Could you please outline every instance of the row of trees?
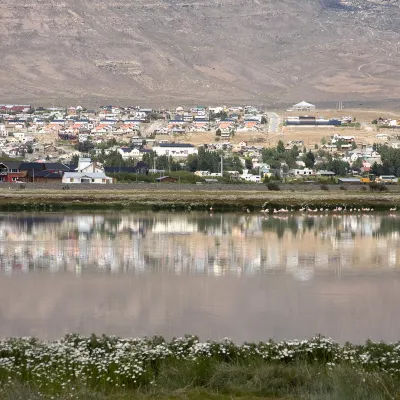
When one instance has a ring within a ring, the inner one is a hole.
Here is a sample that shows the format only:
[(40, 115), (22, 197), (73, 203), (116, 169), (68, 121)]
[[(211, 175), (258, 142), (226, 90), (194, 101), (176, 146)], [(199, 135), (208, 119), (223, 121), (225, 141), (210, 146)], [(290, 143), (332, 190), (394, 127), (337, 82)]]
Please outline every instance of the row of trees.
[[(203, 171), (209, 171), (212, 173), (217, 173), (221, 171), (221, 154), (217, 152), (207, 152), (204, 148), (200, 147), (197, 154), (189, 155), (187, 161), (186, 166), (188, 171), (193, 172), (198, 170)], [(243, 169), (243, 166), (240, 159), (237, 155), (227, 157), (223, 156), (223, 169), (226, 171), (233, 170), (242, 173)]]
[(400, 176), (400, 149), (394, 149), (386, 145), (381, 145), (377, 144), (379, 145), (374, 145), (374, 147), (379, 154), (381, 155), (382, 163), (381, 165), (374, 163), (372, 167), (372, 173), (376, 175), (391, 175)]

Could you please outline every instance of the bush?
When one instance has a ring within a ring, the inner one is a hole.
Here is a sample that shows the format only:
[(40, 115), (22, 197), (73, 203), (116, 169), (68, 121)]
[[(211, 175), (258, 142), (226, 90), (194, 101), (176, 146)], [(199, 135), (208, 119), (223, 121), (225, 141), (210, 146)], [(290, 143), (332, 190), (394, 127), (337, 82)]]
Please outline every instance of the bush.
[(268, 190), (273, 191), (280, 191), (280, 186), (276, 183), (272, 182), (268, 182), (270, 183), (267, 183), (267, 186)]
[(378, 192), (388, 191), (388, 190), (387, 186), (384, 185), (379, 183), (373, 182), (369, 184), (369, 187), (371, 191), (380, 191)]
[(339, 190), (343, 190), (345, 191), (348, 189), (344, 186), (342, 184), (339, 188), (341, 189)]
[(320, 189), (325, 191), (329, 191), (329, 187), (327, 185), (323, 184), (321, 186), (320, 184)]
[(366, 186), (362, 186), (361, 189), (363, 191), (367, 191), (367, 187)]

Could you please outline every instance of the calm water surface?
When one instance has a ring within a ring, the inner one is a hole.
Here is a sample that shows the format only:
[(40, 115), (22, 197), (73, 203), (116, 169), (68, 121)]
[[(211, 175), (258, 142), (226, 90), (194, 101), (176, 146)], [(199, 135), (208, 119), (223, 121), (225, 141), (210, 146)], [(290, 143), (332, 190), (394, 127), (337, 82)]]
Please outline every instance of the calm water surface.
[(321, 333), (340, 341), (362, 342), (366, 339), (400, 341), (400, 216), (387, 214), (345, 215), (294, 215), (278, 217), (253, 214), (163, 213), (137, 213), (69, 214), (0, 214), (0, 336), (38, 336), (42, 338), (57, 338), (71, 332), (137, 336), (161, 334), (169, 338), (187, 333), (197, 334), (203, 339), (217, 339), (228, 336), (237, 341), (294, 338), (302, 338)]

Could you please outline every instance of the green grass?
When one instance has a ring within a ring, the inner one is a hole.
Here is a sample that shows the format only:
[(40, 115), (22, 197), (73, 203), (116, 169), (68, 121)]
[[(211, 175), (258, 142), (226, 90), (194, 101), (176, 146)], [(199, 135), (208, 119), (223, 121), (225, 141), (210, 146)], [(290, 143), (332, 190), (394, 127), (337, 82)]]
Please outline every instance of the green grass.
[(246, 366), (222, 364), (214, 365), (211, 369), (204, 371), (195, 366), (184, 363), (180, 366), (171, 366), (165, 365), (160, 371), (160, 375), (151, 387), (126, 390), (118, 390), (104, 392), (75, 386), (57, 395), (41, 393), (34, 387), (25, 384), (15, 383), (1, 390), (0, 395), (1, 400), (29, 399), (33, 400), (46, 399), (112, 400), (122, 400), (135, 399), (148, 400), (152, 399), (169, 400), (198, 400), (202, 399), (217, 400), (239, 399), (244, 400), (256, 399), (281, 400), (383, 400), (400, 399), (400, 381), (383, 373), (374, 373), (366, 376), (356, 371), (351, 366), (342, 366), (331, 371), (326, 371), (318, 366), (296, 365), (285, 366), (257, 365)]

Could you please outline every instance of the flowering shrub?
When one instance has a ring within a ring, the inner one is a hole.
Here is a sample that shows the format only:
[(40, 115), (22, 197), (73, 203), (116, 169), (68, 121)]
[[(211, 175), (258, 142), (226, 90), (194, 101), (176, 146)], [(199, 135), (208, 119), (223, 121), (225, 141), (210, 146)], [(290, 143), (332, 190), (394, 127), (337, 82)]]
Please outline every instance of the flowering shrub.
[(368, 342), (364, 345), (346, 344), (342, 346), (327, 338), (317, 336), (309, 340), (298, 340), (277, 342), (234, 344), (229, 338), (218, 341), (201, 342), (194, 336), (176, 338), (168, 342), (161, 337), (132, 339), (126, 339), (109, 336), (98, 336), (85, 337), (77, 335), (67, 335), (64, 339), (52, 342), (39, 341), (31, 338), (9, 339), (0, 342), (0, 382), (3, 387), (12, 382), (28, 382), (43, 391), (55, 394), (67, 391), (73, 391), (77, 386), (106, 391), (118, 388), (133, 389), (150, 386), (155, 382), (161, 365), (171, 363), (187, 362), (196, 364), (204, 363), (205, 367), (211, 362), (248, 365), (252, 363), (291, 364), (301, 363), (316, 364), (329, 370), (340, 364), (352, 365), (356, 369), (362, 372), (382, 371), (400, 378), (400, 343), (388, 344)]

